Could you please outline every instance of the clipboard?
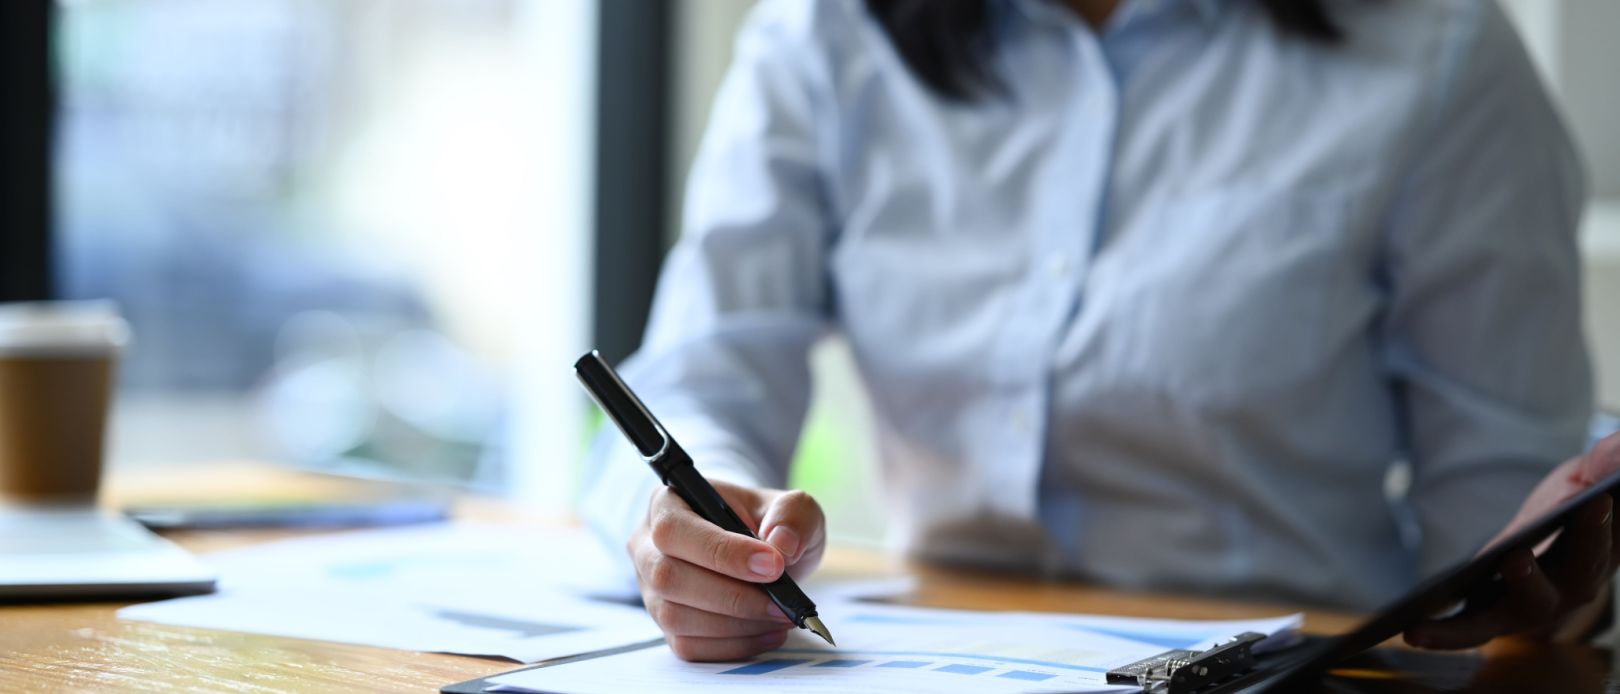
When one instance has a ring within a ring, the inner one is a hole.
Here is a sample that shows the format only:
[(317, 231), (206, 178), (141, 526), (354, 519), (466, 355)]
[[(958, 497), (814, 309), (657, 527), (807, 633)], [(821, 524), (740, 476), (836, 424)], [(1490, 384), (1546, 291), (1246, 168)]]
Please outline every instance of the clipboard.
[[(1497, 600), (1504, 590), (1498, 568), (1507, 554), (1537, 545), (1565, 526), (1579, 508), (1605, 494), (1613, 497), (1620, 492), (1620, 473), (1615, 473), (1574, 496), (1524, 528), (1474, 557), (1430, 578), (1347, 633), (1333, 637), (1307, 637), (1294, 647), (1262, 654), (1249, 654), (1247, 647), (1221, 651), (1245, 639), (1236, 634), (1234, 641), (1202, 652), (1169, 652), (1157, 656), (1165, 667), (1142, 684), (1144, 692), (1167, 694), (1275, 694), (1305, 690), (1338, 664), (1373, 648), (1408, 628), (1459, 603)], [(1236, 665), (1216, 680), (1197, 678), (1196, 687), (1176, 685), (1176, 676), (1182, 667), (1210, 666), (1216, 656), (1233, 660)], [(504, 673), (554, 666), (608, 656), (660, 645), (662, 638), (613, 649), (551, 660)], [(443, 687), (440, 691), (455, 694), (480, 694), (492, 685), (482, 678)]]

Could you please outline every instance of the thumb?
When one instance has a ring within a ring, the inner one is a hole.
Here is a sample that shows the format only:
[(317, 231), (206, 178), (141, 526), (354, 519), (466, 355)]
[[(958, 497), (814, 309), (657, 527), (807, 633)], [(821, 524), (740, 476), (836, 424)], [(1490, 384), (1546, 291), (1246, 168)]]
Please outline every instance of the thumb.
[(1601, 440), (1581, 459), (1574, 474), (1574, 482), (1583, 486), (1590, 486), (1620, 470), (1620, 433), (1615, 433)]
[(778, 493), (766, 507), (759, 529), (759, 537), (778, 550), (790, 567), (808, 559), (813, 563), (819, 560), (825, 537), (825, 519), (819, 504), (807, 493), (796, 489)]
[(1571, 498), (1600, 481), (1620, 470), (1620, 432), (1602, 439), (1586, 453), (1563, 463), (1539, 483), (1528, 496), (1511, 522), (1496, 535), (1480, 552), (1483, 552)]

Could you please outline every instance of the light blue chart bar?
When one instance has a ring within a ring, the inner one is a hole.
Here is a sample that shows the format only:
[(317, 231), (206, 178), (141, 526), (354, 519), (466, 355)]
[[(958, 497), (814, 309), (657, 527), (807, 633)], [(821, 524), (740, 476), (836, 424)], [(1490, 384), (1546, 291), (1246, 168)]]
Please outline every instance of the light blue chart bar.
[(1027, 681), (1044, 681), (1056, 677), (1056, 675), (1044, 673), (1040, 673), (1025, 671), (1009, 671), (996, 676), (1003, 678)]
[[(991, 666), (985, 669), (995, 669), (1013, 664), (1063, 670), (1102, 673), (1107, 673), (1107, 668), (1007, 656), (944, 652), (896, 650), (892, 651), (878, 650), (854, 650), (840, 652), (841, 655), (856, 656), (872, 660), (887, 658), (905, 659), (890, 662), (903, 662), (909, 665), (895, 665), (882, 664), (878, 667), (920, 667), (920, 665), (910, 665), (910, 658), (929, 658), (938, 659), (923, 664), (933, 664), (941, 660), (973, 660), (989, 662)], [(777, 654), (808, 656), (824, 656), (829, 653), (824, 649), (796, 648), (782, 648), (773, 652)]]
[[(838, 658), (824, 660), (797, 658), (774, 658), (755, 662), (720, 672), (723, 675), (764, 675), (801, 665), (817, 668), (853, 668), (876, 663), (875, 667), (903, 669), (928, 669), (937, 672), (961, 675), (979, 675), (1002, 669), (997, 667), (923, 660), (896, 660), (880, 662), (868, 659)], [(1010, 670), (998, 673), (994, 677), (1033, 682), (1047, 681), (1058, 676), (1053, 674), (1021, 670)]]
[(723, 675), (763, 675), (794, 666), (811, 662), (810, 660), (798, 659), (771, 659), (752, 663), (719, 673)]
[(996, 668), (980, 666), (961, 664), (952, 664), (937, 668), (936, 671), (957, 674), (972, 675), (979, 674), (993, 670)]

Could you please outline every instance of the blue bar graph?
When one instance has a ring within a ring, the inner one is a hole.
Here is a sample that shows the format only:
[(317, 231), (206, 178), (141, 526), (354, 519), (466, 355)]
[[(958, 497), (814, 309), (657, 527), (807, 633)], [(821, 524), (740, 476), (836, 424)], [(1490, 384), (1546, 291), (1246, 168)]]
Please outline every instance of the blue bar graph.
[(1217, 635), (1211, 634), (1199, 634), (1195, 635), (1179, 634), (1165, 634), (1116, 628), (1106, 628), (1094, 626), (1078, 627), (1074, 629), (1147, 643), (1169, 649), (1188, 649), (1210, 640)]
[[(968, 660), (987, 661), (997, 664), (988, 669), (1014, 664), (1063, 670), (1102, 673), (1106, 673), (1108, 668), (1052, 661), (1003, 656), (968, 653), (897, 650), (892, 651), (878, 650), (841, 651), (841, 655), (858, 656), (876, 660), (886, 657), (905, 658), (932, 658), (954, 660)], [(826, 649), (812, 648), (782, 648), (773, 652), (777, 654), (816, 657), (830, 655)], [(904, 666), (896, 665), (890, 667), (921, 667), (909, 665)], [(914, 662), (910, 660), (898, 660), (893, 662)], [(936, 660), (925, 664), (934, 664)], [(885, 664), (878, 667), (889, 666)]]
[(798, 659), (771, 659), (755, 662), (718, 673), (724, 675), (763, 675), (797, 665), (811, 662), (810, 660)]
[(801, 665), (809, 668), (846, 669), (870, 665), (879, 668), (908, 669), (926, 669), (937, 672), (959, 675), (983, 675), (987, 673), (995, 673), (989, 676), (1031, 682), (1041, 682), (1057, 678), (1057, 674), (1011, 669), (1007, 669), (1003, 666), (954, 663), (944, 660), (885, 660), (854, 658), (816, 658), (772, 658), (749, 663), (721, 671), (721, 675), (766, 675)]
[(951, 664), (934, 669), (939, 672), (969, 675), (980, 674), (996, 668), (961, 664)]
[(1053, 674), (1040, 673), (1025, 671), (1009, 671), (996, 676), (1003, 678), (1027, 681), (1045, 681), (1057, 676)]

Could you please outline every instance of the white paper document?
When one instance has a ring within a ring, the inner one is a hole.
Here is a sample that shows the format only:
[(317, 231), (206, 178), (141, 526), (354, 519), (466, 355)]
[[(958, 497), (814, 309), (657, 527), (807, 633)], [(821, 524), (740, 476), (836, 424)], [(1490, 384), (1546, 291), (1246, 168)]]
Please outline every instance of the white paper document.
[(585, 694), (631, 691), (689, 692), (707, 694), (728, 691), (830, 692), (860, 693), (925, 690), (938, 694), (954, 692), (1090, 692), (1141, 691), (1106, 684), (1106, 671), (1173, 649), (1201, 649), (1222, 643), (1245, 631), (1264, 633), (1280, 641), (1290, 638), (1301, 623), (1300, 615), (1248, 621), (1177, 621), (1014, 613), (996, 613), (842, 604), (821, 611), (841, 646), (835, 648), (797, 634), (784, 647), (743, 663), (686, 663), (661, 646), (566, 664), (516, 672), (490, 679), (498, 691)]
[(620, 571), (617, 558), (611, 555), (585, 530), (534, 526), (456, 522), (317, 535), (207, 554), (204, 559), (222, 572), (220, 586), (227, 589), (307, 587), (354, 590), (410, 597), (448, 592), (473, 592), (518, 597), (537, 588), (558, 588), (584, 595), (622, 595), (633, 586)]
[(623, 581), (606, 552), (584, 532), (500, 525), (448, 524), (422, 527), (365, 531), (291, 540), (203, 556), (221, 572), (220, 591), (215, 594), (137, 605), (119, 611), (121, 618), (183, 626), (249, 632), (415, 650), (504, 657), (531, 662), (659, 638), (662, 634), (641, 608), (587, 599), (594, 588), (621, 595)]
[[(637, 593), (620, 560), (585, 531), (503, 525), (451, 523), (315, 536), (205, 555), (203, 559), (220, 572), (220, 590), (214, 594), (132, 606), (119, 611), (121, 618), (181, 626), (238, 631), (415, 650), (504, 657), (526, 663), (657, 639), (663, 635), (640, 607), (589, 598), (605, 596), (627, 601)], [(908, 592), (915, 583), (907, 577), (853, 581), (809, 581), (804, 588), (825, 603)]]
[(539, 590), (525, 604), (478, 609), (458, 606), (456, 600), (426, 600), (411, 603), (331, 592), (235, 592), (179, 599), (125, 608), (118, 613), (121, 618), (190, 627), (237, 631), (421, 651), (505, 657), (524, 663), (620, 646), (662, 636), (639, 608), (595, 604), (570, 595)]

